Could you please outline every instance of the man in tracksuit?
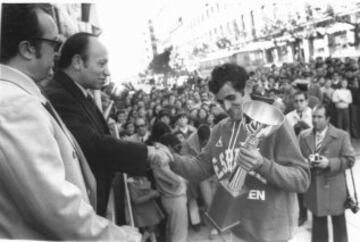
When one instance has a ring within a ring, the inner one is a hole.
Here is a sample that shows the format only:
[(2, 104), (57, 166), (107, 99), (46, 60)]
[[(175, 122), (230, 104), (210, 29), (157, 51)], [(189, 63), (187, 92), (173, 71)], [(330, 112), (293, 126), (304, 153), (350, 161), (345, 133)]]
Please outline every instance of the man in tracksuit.
[[(234, 241), (269, 242), (287, 241), (291, 239), (297, 223), (298, 207), (296, 194), (306, 191), (310, 183), (310, 175), (309, 168), (299, 149), (298, 142), (292, 129), (286, 121), (274, 133), (260, 141), (258, 148), (245, 148), (240, 145), (242, 141), (240, 133), (242, 114), (242, 104), (251, 99), (245, 88), (248, 77), (247, 72), (241, 67), (235, 64), (226, 64), (216, 67), (212, 72), (208, 88), (214, 93), (217, 100), (229, 116), (214, 127), (209, 141), (203, 152), (196, 157), (183, 157), (174, 155), (174, 161), (170, 163), (171, 168), (177, 173), (189, 180), (203, 180), (211, 176), (215, 173), (220, 180), (229, 174), (229, 170), (233, 170), (236, 164), (249, 172), (246, 177), (245, 184), (248, 190), (246, 194), (241, 196), (239, 204), (233, 212), (237, 214), (240, 224), (232, 228)], [(226, 209), (222, 207), (218, 209)]]

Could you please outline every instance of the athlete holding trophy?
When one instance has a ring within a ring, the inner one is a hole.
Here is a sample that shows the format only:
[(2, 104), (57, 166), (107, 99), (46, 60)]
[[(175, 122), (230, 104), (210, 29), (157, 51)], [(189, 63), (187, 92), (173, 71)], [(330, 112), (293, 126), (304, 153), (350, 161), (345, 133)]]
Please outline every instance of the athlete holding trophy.
[(309, 168), (301, 154), (296, 137), (288, 123), (284, 119), (282, 113), (273, 106), (259, 101), (252, 101), (244, 88), (249, 77), (243, 67), (233, 64), (225, 64), (215, 68), (212, 72), (209, 88), (215, 95), (217, 100), (230, 117), (224, 120), (214, 127), (208, 144), (203, 152), (197, 157), (179, 156), (174, 154), (174, 161), (170, 163), (171, 168), (186, 179), (198, 181), (208, 178), (215, 173), (219, 181), (219, 185), (211, 206), (208, 212), (208, 216), (215, 226), (221, 231), (231, 228), (235, 237), (233, 241), (289, 241), (297, 224), (297, 201), (296, 193), (306, 191), (310, 183), (310, 175)]

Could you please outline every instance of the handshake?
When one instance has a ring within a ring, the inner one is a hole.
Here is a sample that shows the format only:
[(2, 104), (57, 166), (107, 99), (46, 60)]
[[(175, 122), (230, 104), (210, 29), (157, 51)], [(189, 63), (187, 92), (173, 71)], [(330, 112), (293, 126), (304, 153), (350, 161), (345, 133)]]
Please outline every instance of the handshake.
[(165, 146), (159, 143), (155, 143), (154, 146), (148, 146), (148, 159), (150, 162), (152, 167), (153, 166), (160, 167), (168, 165), (169, 163), (170, 162), (174, 160), (174, 158), (170, 150)]

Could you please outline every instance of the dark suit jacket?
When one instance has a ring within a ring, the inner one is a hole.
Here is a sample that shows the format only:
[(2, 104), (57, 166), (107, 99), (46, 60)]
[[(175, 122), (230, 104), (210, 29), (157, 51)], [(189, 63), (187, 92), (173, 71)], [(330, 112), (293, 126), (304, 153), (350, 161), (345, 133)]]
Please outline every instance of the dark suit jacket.
[(70, 77), (62, 71), (56, 71), (54, 79), (49, 82), (45, 88), (45, 92), (53, 105), (67, 126), (76, 138), (82, 149), (97, 180), (97, 213), (103, 217), (105, 214), (112, 179), (116, 171), (126, 172), (131, 175), (142, 175), (146, 173), (147, 165), (147, 149), (145, 145), (119, 140), (111, 136), (106, 122), (102, 114), (94, 104), (85, 97), (83, 93)]

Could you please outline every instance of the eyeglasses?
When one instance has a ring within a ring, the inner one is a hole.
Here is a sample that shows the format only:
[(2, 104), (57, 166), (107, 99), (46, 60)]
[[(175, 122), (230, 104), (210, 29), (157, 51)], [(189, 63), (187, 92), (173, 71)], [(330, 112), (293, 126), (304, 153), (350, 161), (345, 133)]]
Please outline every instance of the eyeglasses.
[(305, 101), (304, 99), (299, 99), (297, 100), (293, 100), (297, 103), (301, 103)]
[(53, 48), (55, 52), (58, 52), (62, 44), (62, 41), (58, 40), (45, 38), (39, 37), (33, 37), (30, 39), (37, 41), (44, 41), (49, 43)]

